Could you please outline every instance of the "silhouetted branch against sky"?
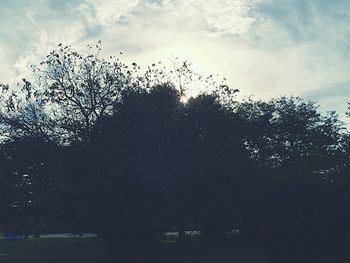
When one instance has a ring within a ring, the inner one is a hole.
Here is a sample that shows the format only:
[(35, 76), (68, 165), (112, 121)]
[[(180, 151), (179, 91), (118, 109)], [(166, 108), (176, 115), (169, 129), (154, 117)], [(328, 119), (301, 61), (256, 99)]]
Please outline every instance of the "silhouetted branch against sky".
[(144, 67), (161, 61), (170, 66), (174, 56), (191, 62), (194, 69), (204, 75), (215, 74), (226, 77), (229, 85), (240, 89), (242, 95), (254, 95), (259, 98), (268, 98), (283, 95), (298, 95), (311, 99), (319, 100), (323, 110), (336, 109), (342, 115), (345, 111), (350, 82), (349, 67), (349, 22), (350, 2), (345, 0), (336, 1), (304, 0), (235, 0), (231, 1), (215, 0), (116, 0), (2, 0), (0, 12), (0, 82), (13, 84), (30, 73), (30, 65), (38, 62), (59, 43), (70, 44), (79, 50), (85, 50), (87, 45), (102, 40), (103, 46), (102, 55), (107, 57), (123, 51), (125, 61), (129, 63), (136, 62)]

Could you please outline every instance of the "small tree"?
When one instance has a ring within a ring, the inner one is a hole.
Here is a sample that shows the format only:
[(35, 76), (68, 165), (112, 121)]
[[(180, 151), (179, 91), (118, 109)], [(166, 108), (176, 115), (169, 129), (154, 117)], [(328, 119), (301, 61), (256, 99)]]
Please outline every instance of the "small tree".
[[(98, 56), (100, 48), (97, 44), (97, 53), (84, 56), (74, 51), (68, 46), (60, 44), (58, 50), (53, 51), (37, 66), (32, 66), (35, 78), (33, 81), (23, 80), (22, 90), (25, 94), (14, 91), (8, 95), (6, 106), (7, 111), (1, 111), (2, 122), (16, 130), (21, 130), (30, 133), (37, 132), (41, 129), (48, 129), (41, 134), (56, 136), (63, 142), (72, 141), (86, 141), (91, 130), (98, 119), (112, 113), (114, 104), (120, 100), (122, 92), (136, 87), (132, 79), (131, 71), (118, 59), (114, 62), (103, 59)], [(8, 93), (8, 86), (3, 86), (3, 91)]]

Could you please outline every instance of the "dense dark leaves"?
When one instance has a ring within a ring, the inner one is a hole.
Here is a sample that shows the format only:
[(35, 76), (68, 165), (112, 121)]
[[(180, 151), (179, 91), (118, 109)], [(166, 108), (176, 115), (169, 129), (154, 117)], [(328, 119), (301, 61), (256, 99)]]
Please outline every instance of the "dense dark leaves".
[[(173, 70), (179, 83), (172, 84), (163, 72), (151, 66), (144, 76), (135, 75), (139, 67), (135, 62), (130, 69), (118, 60), (114, 62), (104, 60), (95, 55), (82, 56), (67, 47), (60, 46), (59, 51), (51, 52), (36, 70), (39, 77), (34, 84), (24, 80), (22, 93), (11, 91), (7, 85), (0, 85), (4, 98), (0, 114), (2, 143), (0, 159), (1, 223), (36, 221), (34, 227), (50, 220), (68, 223), (75, 229), (94, 231), (107, 240), (129, 245), (150, 240), (159, 232), (177, 230), (181, 240), (185, 239), (184, 230), (200, 230), (206, 241), (224, 241), (231, 230), (239, 230), (240, 241), (255, 242), (268, 251), (276, 262), (281, 262), (281, 255), (286, 253), (290, 262), (325, 262), (333, 256), (344, 257), (350, 243), (349, 175), (350, 159), (349, 136), (335, 113), (320, 114), (315, 104), (292, 97), (284, 97), (267, 101), (235, 101), (236, 89), (232, 90), (227, 85), (220, 85), (209, 92), (190, 98), (187, 92), (191, 82), (202, 78), (190, 70), (188, 62)], [(21, 232), (40, 231), (22, 223)]]

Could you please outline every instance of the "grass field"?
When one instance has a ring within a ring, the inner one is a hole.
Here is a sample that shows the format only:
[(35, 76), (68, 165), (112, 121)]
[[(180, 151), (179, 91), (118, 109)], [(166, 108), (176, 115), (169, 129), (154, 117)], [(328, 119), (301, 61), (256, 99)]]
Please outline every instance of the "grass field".
[(233, 262), (242, 263), (265, 263), (265, 255), (257, 249), (252, 247), (240, 248), (234, 248), (231, 246), (202, 247), (180, 248), (173, 243), (165, 243), (148, 250), (146, 257), (138, 252), (134, 252), (133, 259), (123, 260), (117, 247), (111, 247), (105, 242), (95, 237), (83, 237), (81, 238), (47, 238), (33, 239), (18, 241), (0, 241), (0, 263), (7, 263), (89, 263), (130, 262), (135, 263), (140, 262), (187, 263), (193, 262), (210, 263), (208, 262), (219, 263)]

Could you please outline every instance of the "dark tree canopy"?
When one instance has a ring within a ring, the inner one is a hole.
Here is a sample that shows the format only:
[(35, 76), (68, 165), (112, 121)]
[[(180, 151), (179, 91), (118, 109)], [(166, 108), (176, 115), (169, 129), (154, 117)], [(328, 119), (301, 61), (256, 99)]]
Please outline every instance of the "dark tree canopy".
[[(96, 54), (84, 56), (60, 44), (58, 50), (51, 52), (39, 66), (34, 67), (33, 81), (23, 80), (23, 85), (15, 89), (1, 84), (2, 97), (0, 113), (1, 146), (0, 161), (0, 222), (23, 234), (43, 232), (40, 222), (53, 220), (70, 224), (72, 228), (95, 232), (108, 241), (129, 246), (154, 240), (157, 233), (178, 230), (180, 242), (186, 240), (185, 230), (200, 230), (203, 242), (224, 242), (233, 230), (237, 230), (240, 243), (253, 242), (271, 254), (271, 262), (281, 262), (282, 254), (289, 255), (290, 262), (328, 262), (331, 257), (346, 257), (346, 252), (350, 247), (349, 179), (350, 155), (349, 135), (335, 113), (321, 114), (315, 103), (292, 97), (283, 97), (265, 101), (237, 101), (234, 94), (239, 91), (194, 74), (188, 63), (182, 64), (169, 74), (153, 65), (142, 75), (136, 62), (129, 66), (114, 58), (105, 61)], [(210, 85), (210, 90), (192, 97), (189, 92), (191, 81), (203, 81), (202, 85)]]

